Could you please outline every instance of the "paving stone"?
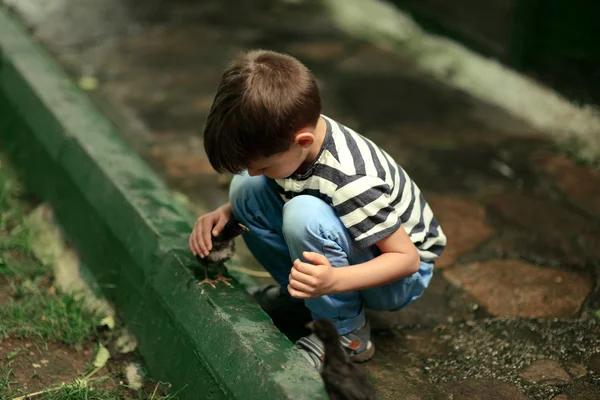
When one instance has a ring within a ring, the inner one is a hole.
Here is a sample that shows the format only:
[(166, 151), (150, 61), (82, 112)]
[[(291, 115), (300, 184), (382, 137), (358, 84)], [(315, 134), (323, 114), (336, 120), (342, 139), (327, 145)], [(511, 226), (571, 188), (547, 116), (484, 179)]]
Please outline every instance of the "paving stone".
[(573, 379), (582, 378), (580, 377), (586, 376), (588, 372), (585, 366), (581, 364), (577, 363), (568, 363), (566, 366), (569, 373)]
[(318, 41), (299, 43), (293, 43), (289, 45), (289, 52), (300, 58), (310, 60), (317, 60), (321, 61), (338, 59), (345, 49), (345, 46), (343, 42), (337, 41), (324, 40), (322, 41)]
[(600, 354), (598, 354), (593, 356), (588, 360), (587, 364), (590, 369), (595, 373), (600, 375)]
[(429, 330), (411, 330), (405, 332), (403, 345), (407, 350), (413, 354), (428, 357), (444, 356), (448, 351), (447, 346), (441, 342), (437, 336), (437, 334)]
[(474, 297), (485, 307), (490, 314), (500, 316), (515, 316), (531, 318), (542, 317), (571, 317), (576, 316), (582, 304), (592, 287), (591, 280), (587, 274), (543, 268), (520, 261), (512, 260), (493, 260), (483, 263), (476, 263), (445, 269), (444, 276), (453, 284), (464, 289)]
[(450, 284), (438, 270), (434, 275), (429, 286), (425, 291), (422, 297), (402, 310), (394, 312), (387, 312), (367, 310), (367, 314), (371, 322), (373, 329), (391, 329), (398, 326), (412, 326), (433, 327), (439, 324), (448, 322), (449, 318), (458, 321), (470, 320), (474, 319), (474, 307), (477, 308), (477, 303), (470, 295)]
[[(528, 236), (521, 244), (516, 243), (516, 247), (522, 247), (526, 246), (538, 251), (540, 258), (553, 258), (562, 265), (584, 268), (593, 263), (597, 263), (600, 259), (600, 232), (593, 221), (546, 197), (536, 197), (515, 189), (507, 189), (501, 193), (488, 196), (487, 202), (492, 210), (503, 217), (501, 224), (505, 225), (503, 229), (511, 230), (506, 224), (507, 220), (521, 231), (521, 236)], [(520, 251), (527, 252), (527, 248)]]
[[(397, 75), (402, 75), (406, 74), (413, 75), (418, 72), (412, 67), (413, 63), (408, 57), (400, 53), (394, 53), (382, 52), (375, 47), (362, 45), (356, 50), (348, 53), (343, 57), (339, 59), (336, 68), (345, 73), (352, 73), (364, 75), (374, 74)], [(424, 75), (419, 73), (419, 78), (430, 80)], [(405, 68), (399, 68), (400, 65)]]
[(491, 228), (486, 221), (486, 212), (483, 206), (473, 201), (457, 197), (433, 195), (428, 195), (427, 200), (431, 207), (440, 225), (444, 231), (448, 239), (448, 244), (441, 257), (436, 262), (436, 267), (446, 267), (453, 264), (462, 256), (477, 248), (482, 243), (489, 239), (493, 232)]
[(588, 165), (577, 165), (573, 160), (561, 155), (548, 155), (537, 158), (536, 164), (540, 165), (553, 179), (558, 190), (572, 203), (588, 213), (600, 218), (600, 173), (595, 169)]
[(566, 385), (572, 380), (567, 373), (558, 362), (551, 360), (537, 360), (521, 371), (519, 375), (524, 379), (540, 384), (553, 385)]
[(475, 379), (473, 380), (465, 380), (457, 382), (450, 382), (443, 385), (443, 389), (446, 393), (451, 394), (453, 399), (458, 400), (526, 400), (527, 398), (517, 388), (506, 382), (498, 380)]
[[(583, 269), (588, 267), (590, 260), (595, 258), (583, 252), (577, 244), (566, 240), (558, 234), (554, 235), (558, 240), (553, 240), (547, 236), (553, 236), (547, 234), (541, 237), (518, 226), (505, 225), (501, 227), (501, 231), (485, 244), (482, 253), (489, 259), (495, 258), (506, 259), (520, 259), (537, 265)], [(594, 238), (588, 236), (589, 240)]]
[(565, 388), (564, 392), (568, 397), (568, 399), (577, 400), (596, 400), (600, 399), (600, 387), (597, 383), (593, 383), (581, 381), (575, 381), (573, 384)]
[(568, 238), (577, 235), (590, 228), (590, 221), (584, 217), (569, 210), (548, 198), (535, 197), (517, 189), (506, 189), (502, 192), (488, 196), (487, 202), (491, 207), (502, 214), (505, 218), (530, 231), (538, 233), (542, 235), (548, 233), (560, 233), (560, 235)]
[(192, 145), (187, 137), (180, 137), (179, 140), (170, 142), (159, 142), (153, 146), (148, 155), (154, 163), (160, 166), (166, 173), (170, 177), (177, 178), (190, 176), (195, 177), (199, 175), (206, 174), (212, 175), (216, 173), (212, 167), (203, 149)]
[(208, 161), (191, 155), (184, 158), (174, 157), (176, 158), (168, 158), (164, 161), (166, 165), (166, 172), (173, 177), (184, 177), (192, 175), (205, 174), (215, 174), (214, 170)]
[[(398, 361), (388, 362), (381, 362), (380, 357), (376, 357), (368, 363), (363, 364), (363, 368), (368, 372), (369, 377), (376, 381), (378, 398), (382, 400), (387, 400), (408, 399), (415, 400), (419, 399), (436, 400), (446, 400), (447, 396), (438, 389), (435, 385), (428, 382), (419, 376), (415, 377), (415, 373), (414, 368), (406, 368), (408, 363), (401, 363), (405, 365), (400, 366)], [(378, 353), (381, 353), (378, 347)]]

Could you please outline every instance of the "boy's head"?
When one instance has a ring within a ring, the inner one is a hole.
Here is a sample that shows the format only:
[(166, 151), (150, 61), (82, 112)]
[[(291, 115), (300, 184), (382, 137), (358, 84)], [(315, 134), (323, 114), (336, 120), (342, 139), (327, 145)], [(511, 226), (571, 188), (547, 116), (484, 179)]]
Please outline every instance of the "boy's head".
[(238, 173), (246, 169), (253, 175), (264, 174), (273, 178), (282, 178), (290, 175), (300, 166), (306, 157), (307, 152), (314, 140), (314, 131), (321, 112), (321, 102), (318, 88), (313, 74), (301, 63), (291, 56), (263, 50), (254, 50), (243, 55), (232, 63), (224, 72), (211, 108), (204, 133), (204, 146), (210, 162), (215, 170), (222, 172)]

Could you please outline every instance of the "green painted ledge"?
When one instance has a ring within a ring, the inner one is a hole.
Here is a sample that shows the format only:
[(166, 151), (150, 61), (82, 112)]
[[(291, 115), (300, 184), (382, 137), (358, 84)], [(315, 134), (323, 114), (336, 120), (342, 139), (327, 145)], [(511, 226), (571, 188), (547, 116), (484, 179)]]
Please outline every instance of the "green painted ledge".
[(206, 289), (204, 294), (193, 282), (191, 273), (186, 266), (194, 265), (195, 261), (187, 249), (187, 237), (193, 225), (193, 217), (173, 198), (165, 185), (138, 156), (129, 149), (111, 124), (73, 83), (42, 47), (31, 40), (22, 26), (0, 6), (0, 139), (3, 150), (10, 154), (29, 187), (52, 204), (63, 228), (85, 263), (89, 266), (108, 299), (114, 303), (127, 324), (139, 340), (141, 352), (154, 378), (171, 383), (175, 390), (182, 388), (181, 399), (326, 399), (319, 376), (236, 281), (231, 288)]

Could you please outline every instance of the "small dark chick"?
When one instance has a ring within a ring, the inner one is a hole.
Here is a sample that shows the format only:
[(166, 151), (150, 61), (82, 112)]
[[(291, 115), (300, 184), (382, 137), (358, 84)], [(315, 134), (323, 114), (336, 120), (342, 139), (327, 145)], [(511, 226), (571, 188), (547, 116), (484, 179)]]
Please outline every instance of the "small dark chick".
[[(245, 231), (250, 231), (247, 227), (232, 218), (227, 223), (218, 235), (212, 237), (212, 248), (208, 255), (204, 258), (196, 257), (199, 263), (203, 266), (205, 278), (197, 284), (201, 285), (208, 284), (214, 288), (216, 283), (221, 282), (231, 286), (228, 281), (231, 280), (222, 275), (223, 264), (233, 256), (235, 248), (235, 238)], [(216, 279), (209, 279), (208, 274), (208, 266), (212, 264), (217, 265), (217, 275)]]
[(306, 326), (312, 330), (323, 343), (325, 352), (325, 357), (323, 366), (321, 372), (321, 376), (330, 399), (335, 400), (372, 400), (377, 399), (375, 389), (361, 369), (350, 360), (346, 352), (341, 346), (339, 334), (334, 324), (329, 319), (323, 319), (311, 322)]

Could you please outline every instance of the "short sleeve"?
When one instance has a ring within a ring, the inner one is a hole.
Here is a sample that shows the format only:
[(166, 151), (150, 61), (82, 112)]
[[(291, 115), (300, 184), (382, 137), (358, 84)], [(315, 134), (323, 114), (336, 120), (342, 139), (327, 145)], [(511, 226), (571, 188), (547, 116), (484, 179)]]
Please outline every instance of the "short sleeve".
[(363, 249), (371, 246), (395, 232), (401, 226), (401, 221), (397, 212), (392, 203), (392, 190), (388, 184), (378, 177), (368, 176), (355, 176), (350, 178), (336, 189), (332, 198), (332, 204), (341, 220), (352, 236), (357, 247)]

